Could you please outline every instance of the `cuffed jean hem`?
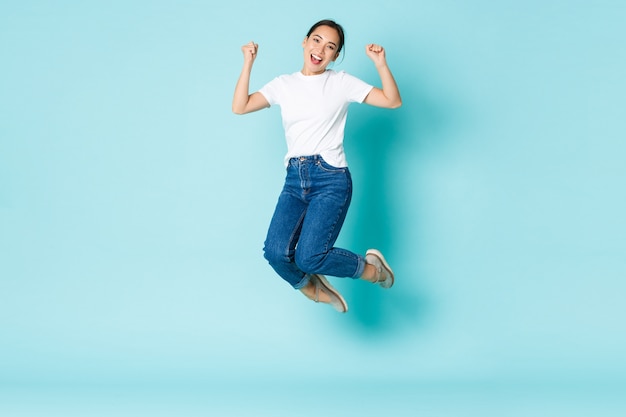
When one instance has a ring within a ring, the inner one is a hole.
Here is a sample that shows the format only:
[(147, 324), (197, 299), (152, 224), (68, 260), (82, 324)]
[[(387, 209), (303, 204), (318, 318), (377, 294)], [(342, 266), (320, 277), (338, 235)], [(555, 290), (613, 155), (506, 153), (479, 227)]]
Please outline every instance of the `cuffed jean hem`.
[(365, 259), (363, 257), (359, 255), (358, 258), (357, 271), (356, 269), (355, 275), (351, 278), (355, 279), (358, 279), (363, 275), (366, 263)]
[[(355, 274), (349, 278), (355, 279), (359, 279), (363, 274), (365, 268), (366, 262), (363, 257), (359, 255), (357, 259), (358, 259), (357, 264), (357, 268)], [(309, 274), (305, 274), (299, 282), (291, 286), (296, 290), (300, 290), (307, 285), (310, 280)]]
[(301, 280), (299, 282), (292, 286), (294, 289), (299, 290), (306, 286), (310, 280), (310, 278), (308, 274), (305, 274)]

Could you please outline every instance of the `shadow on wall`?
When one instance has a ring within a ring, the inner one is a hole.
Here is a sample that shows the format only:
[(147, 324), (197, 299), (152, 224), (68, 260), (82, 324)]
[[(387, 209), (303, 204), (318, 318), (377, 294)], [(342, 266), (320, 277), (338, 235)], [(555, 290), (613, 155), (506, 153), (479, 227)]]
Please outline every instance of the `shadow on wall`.
[[(345, 230), (349, 248), (363, 254), (368, 248), (377, 248), (385, 255), (398, 278), (393, 288), (388, 290), (362, 282), (356, 282), (341, 289), (349, 298), (350, 308), (348, 326), (363, 337), (376, 337), (383, 333), (403, 334), (405, 330), (415, 331), (416, 327), (425, 325), (427, 316), (433, 308), (426, 293), (420, 283), (419, 268), (411, 268), (420, 264), (420, 230), (408, 230), (404, 225), (421, 223), (403, 218), (407, 216), (406, 204), (419, 205), (419, 191), (416, 179), (406, 178), (407, 171), (402, 169), (407, 162), (417, 162), (421, 148), (433, 138), (431, 134), (441, 130), (445, 124), (440, 109), (423, 95), (402, 87), (404, 106), (397, 110), (378, 109), (367, 106), (356, 106), (351, 111), (347, 135), (346, 150), (355, 180), (355, 192), (351, 208), (354, 230)], [(420, 216), (419, 210), (409, 216)]]

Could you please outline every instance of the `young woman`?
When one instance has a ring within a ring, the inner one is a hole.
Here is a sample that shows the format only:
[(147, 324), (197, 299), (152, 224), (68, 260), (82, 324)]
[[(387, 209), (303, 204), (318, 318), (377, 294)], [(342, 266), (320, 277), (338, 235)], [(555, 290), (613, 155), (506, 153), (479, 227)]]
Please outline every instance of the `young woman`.
[(352, 183), (343, 148), (344, 132), (348, 105), (352, 102), (364, 103), (383, 108), (397, 108), (402, 104), (398, 88), (386, 61), (385, 51), (381, 45), (370, 44), (366, 46), (366, 53), (376, 66), (383, 88), (374, 87), (344, 72), (326, 69), (337, 58), (344, 45), (344, 32), (342, 27), (331, 19), (314, 23), (302, 42), (304, 61), (301, 71), (276, 77), (256, 92), (249, 94), (249, 84), (252, 67), (258, 53), (258, 45), (251, 42), (241, 48), (244, 56), (243, 68), (235, 88), (232, 109), (235, 114), (245, 114), (275, 105), (280, 106), (288, 149), (285, 157), (286, 179), (270, 224), (264, 248), (264, 256), (277, 273), (294, 288), (316, 302), (328, 303), (341, 313), (348, 310), (346, 302), (336, 289), (329, 284), (324, 275), (358, 278), (389, 288), (394, 284), (394, 274), (382, 254), (376, 249), (367, 250), (365, 257), (334, 246), (347, 212), (352, 197)]

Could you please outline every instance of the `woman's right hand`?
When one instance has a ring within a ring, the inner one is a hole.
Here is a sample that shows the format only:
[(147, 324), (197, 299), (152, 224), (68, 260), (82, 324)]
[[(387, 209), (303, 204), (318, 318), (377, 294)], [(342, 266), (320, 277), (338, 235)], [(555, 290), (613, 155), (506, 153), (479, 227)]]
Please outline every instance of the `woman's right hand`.
[(244, 55), (244, 61), (246, 62), (253, 63), (257, 55), (258, 48), (258, 44), (257, 44), (252, 41), (247, 44), (241, 47), (241, 49)]

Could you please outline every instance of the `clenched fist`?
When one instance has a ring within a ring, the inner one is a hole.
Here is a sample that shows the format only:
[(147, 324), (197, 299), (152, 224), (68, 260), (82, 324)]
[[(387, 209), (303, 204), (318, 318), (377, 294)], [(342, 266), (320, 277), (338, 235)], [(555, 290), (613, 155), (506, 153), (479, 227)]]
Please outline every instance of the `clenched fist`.
[(244, 61), (252, 63), (255, 59), (257, 55), (258, 48), (258, 44), (257, 44), (252, 41), (241, 47), (244, 57)]
[(384, 48), (380, 45), (374, 44), (367, 44), (366, 47), (366, 54), (374, 63), (377, 66), (386, 64), (386, 59), (385, 52)]

